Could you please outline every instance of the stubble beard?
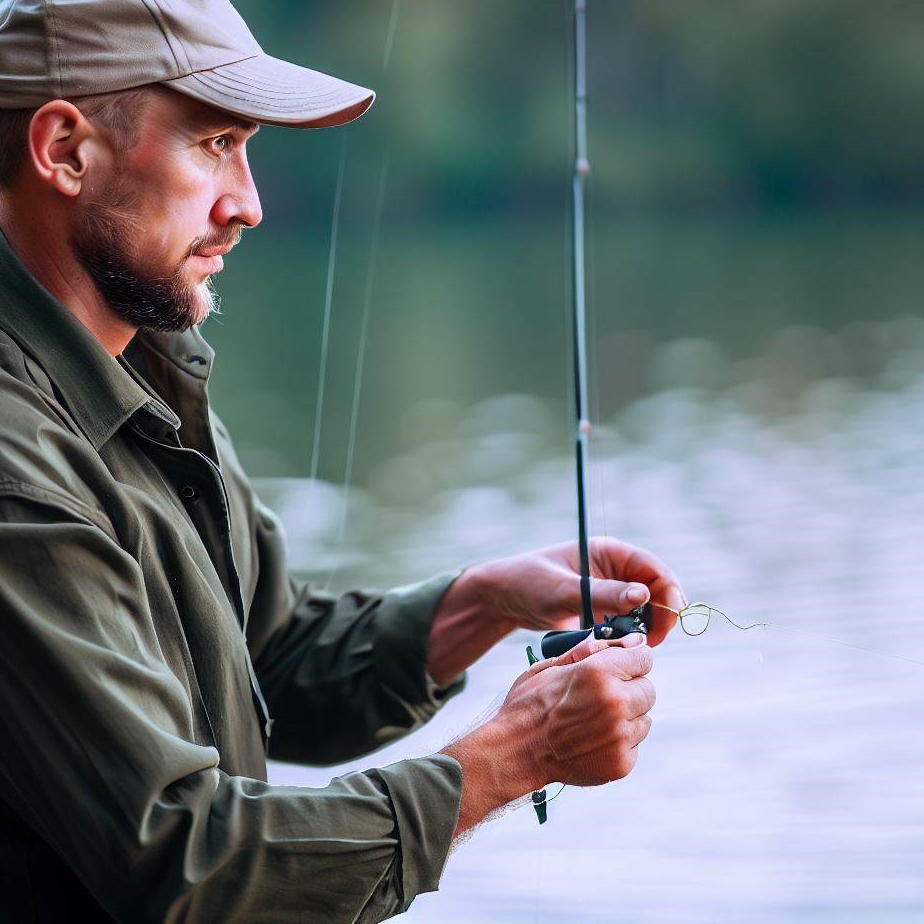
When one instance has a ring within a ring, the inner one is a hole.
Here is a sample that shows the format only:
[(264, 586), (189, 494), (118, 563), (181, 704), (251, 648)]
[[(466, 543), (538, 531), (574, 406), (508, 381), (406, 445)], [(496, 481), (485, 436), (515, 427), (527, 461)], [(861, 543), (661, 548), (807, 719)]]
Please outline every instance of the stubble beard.
[[(210, 314), (218, 311), (219, 299), (210, 277), (198, 286), (184, 280), (183, 271), (188, 260), (196, 251), (223, 243), (199, 238), (192, 242), (183, 258), (164, 275), (152, 275), (143, 262), (133, 243), (142, 239), (144, 227), (138, 216), (137, 198), (117, 179), (104, 198), (85, 207), (78, 226), (71, 239), (71, 246), (78, 261), (88, 274), (113, 313), (121, 320), (137, 329), (165, 332), (184, 331), (203, 322)], [(230, 229), (225, 236), (229, 244), (240, 236), (240, 227)]]

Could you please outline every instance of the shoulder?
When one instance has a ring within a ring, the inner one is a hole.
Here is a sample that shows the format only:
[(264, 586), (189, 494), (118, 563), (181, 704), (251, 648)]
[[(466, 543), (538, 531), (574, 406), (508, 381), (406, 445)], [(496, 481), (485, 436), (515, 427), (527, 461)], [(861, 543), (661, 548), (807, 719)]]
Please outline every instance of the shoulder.
[(0, 329), (0, 497), (22, 499), (59, 507), (104, 526), (107, 520), (98, 501), (88, 486), (88, 474), (101, 468), (103, 462), (55, 395), (55, 390), (45, 370), (4, 331)]

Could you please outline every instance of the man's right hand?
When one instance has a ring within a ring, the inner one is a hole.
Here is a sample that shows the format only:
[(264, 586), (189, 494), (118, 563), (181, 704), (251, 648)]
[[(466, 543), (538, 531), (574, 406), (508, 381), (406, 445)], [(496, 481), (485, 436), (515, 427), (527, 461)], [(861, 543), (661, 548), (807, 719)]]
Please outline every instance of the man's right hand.
[(552, 781), (584, 786), (602, 784), (626, 776), (636, 764), (638, 744), (646, 737), (652, 722), (648, 714), (655, 701), (655, 689), (647, 676), (652, 666), (652, 654), (642, 635), (630, 635), (613, 643), (589, 638), (559, 657), (536, 663), (516, 680), (497, 714), (488, 722), (443, 750), (458, 761), (463, 767), (462, 805), (455, 835), (463, 833), (503, 805)]

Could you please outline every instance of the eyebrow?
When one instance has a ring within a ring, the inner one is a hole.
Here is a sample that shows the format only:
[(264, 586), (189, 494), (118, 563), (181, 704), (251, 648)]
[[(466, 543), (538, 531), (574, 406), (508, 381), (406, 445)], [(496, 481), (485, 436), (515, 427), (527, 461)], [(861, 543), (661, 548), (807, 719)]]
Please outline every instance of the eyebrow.
[(237, 128), (249, 134), (254, 134), (258, 131), (260, 126), (255, 122), (238, 119), (230, 114), (217, 112), (213, 115), (197, 115), (192, 121), (193, 128), (210, 132), (215, 132), (230, 128)]

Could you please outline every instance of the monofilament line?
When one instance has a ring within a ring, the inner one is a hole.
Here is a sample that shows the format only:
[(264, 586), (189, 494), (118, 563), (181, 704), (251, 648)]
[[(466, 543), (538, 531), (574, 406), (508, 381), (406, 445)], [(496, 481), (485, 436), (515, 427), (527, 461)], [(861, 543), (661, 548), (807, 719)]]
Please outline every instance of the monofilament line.
[(856, 650), (872, 653), (881, 656), (917, 665), (924, 666), (924, 661), (866, 646), (863, 646), (833, 637), (817, 635), (797, 629), (785, 627), (769, 623), (761, 623), (763, 627), (803, 637), (811, 640), (830, 643)]
[(345, 129), (342, 136), (337, 180), (334, 203), (329, 251), (324, 315), (323, 317), (316, 406), (310, 472), (311, 483), (314, 484), (318, 478), (327, 363), (329, 350), (330, 321), (336, 262), (338, 231), (347, 148), (347, 135)]
[(764, 621), (747, 624), (742, 624), (733, 619), (725, 612), (702, 602), (690, 603), (681, 610), (677, 610), (664, 604), (652, 602), (652, 606), (669, 611), (679, 618), (681, 626), (687, 634), (697, 637), (703, 634), (709, 623), (699, 632), (690, 632), (686, 630), (683, 622), (685, 615), (696, 608), (705, 608), (721, 617), (731, 625), (739, 630), (746, 631), (756, 628), (769, 629), (800, 636), (809, 640), (837, 645), (855, 650), (876, 654), (876, 655), (917, 665), (924, 666), (924, 660), (917, 659), (850, 642), (834, 637), (821, 635)]
[(382, 67), (383, 71), (387, 70), (388, 65), (390, 61), (395, 38), (396, 34), (401, 0), (394, 0), (391, 13), (383, 55)]
[[(350, 495), (361, 394), (368, 329), (374, 282), (389, 166), (389, 156), (386, 150), (380, 175), (373, 224), (372, 238), (367, 269), (364, 299), (357, 350), (357, 356), (353, 388), (353, 393), (345, 467), (340, 521), (338, 527), (335, 540), (335, 547), (339, 549), (343, 545), (348, 517)], [(339, 567), (340, 561), (338, 557), (325, 585), (329, 590)]]

